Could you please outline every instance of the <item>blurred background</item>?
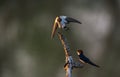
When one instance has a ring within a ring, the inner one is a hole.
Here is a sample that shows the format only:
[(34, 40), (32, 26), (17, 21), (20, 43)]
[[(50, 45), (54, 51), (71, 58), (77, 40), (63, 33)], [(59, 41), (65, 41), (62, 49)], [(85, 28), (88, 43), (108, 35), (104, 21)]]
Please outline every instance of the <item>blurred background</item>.
[(78, 59), (76, 52), (77, 49), (81, 49), (84, 51), (85, 55), (89, 57), (92, 61), (101, 66), (101, 68), (97, 68), (87, 64), (85, 64), (84, 68), (78, 69), (74, 69), (73, 72), (73, 77), (120, 77), (120, 0), (65, 0), (0, 0), (0, 77), (65, 77), (65, 72), (63, 68), (63, 67), (65, 60), (64, 51), (62, 46), (61, 43), (56, 35), (54, 39), (50, 39), (51, 33), (51, 32), (55, 17), (61, 15), (65, 15), (76, 19), (82, 22), (82, 25), (73, 23), (69, 24), (70, 30), (66, 32), (64, 32), (68, 39), (73, 57), (75, 60), (79, 60)]

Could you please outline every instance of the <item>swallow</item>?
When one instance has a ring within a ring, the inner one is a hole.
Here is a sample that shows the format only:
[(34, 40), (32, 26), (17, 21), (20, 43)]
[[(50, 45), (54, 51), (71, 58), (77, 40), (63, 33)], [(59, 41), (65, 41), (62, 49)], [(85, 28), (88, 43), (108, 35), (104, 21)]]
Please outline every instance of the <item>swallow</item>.
[(84, 55), (82, 50), (77, 50), (77, 55), (78, 55), (80, 59), (79, 60), (83, 63), (87, 63), (94, 66), (99, 67), (101, 66), (95, 64), (92, 62), (91, 61), (91, 60)]
[(51, 38), (53, 38), (57, 29), (57, 27), (67, 30), (69, 30), (69, 28), (65, 25), (68, 24), (71, 22), (82, 24), (81, 22), (77, 20), (70, 17), (64, 16), (57, 16), (55, 19), (54, 24), (52, 30)]

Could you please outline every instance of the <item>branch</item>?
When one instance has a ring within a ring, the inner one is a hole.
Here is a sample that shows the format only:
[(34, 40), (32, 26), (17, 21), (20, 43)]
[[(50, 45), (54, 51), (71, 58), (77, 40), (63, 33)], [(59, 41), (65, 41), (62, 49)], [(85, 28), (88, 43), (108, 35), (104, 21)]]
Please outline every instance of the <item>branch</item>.
[(65, 53), (66, 61), (65, 59), (66, 62), (64, 66), (64, 68), (66, 72), (66, 77), (72, 77), (72, 69), (75, 68), (80, 68), (84, 66), (79, 62), (74, 62), (74, 61), (71, 54), (70, 53), (70, 48), (67, 41), (66, 37), (59, 32), (58, 31), (58, 36), (63, 46)]

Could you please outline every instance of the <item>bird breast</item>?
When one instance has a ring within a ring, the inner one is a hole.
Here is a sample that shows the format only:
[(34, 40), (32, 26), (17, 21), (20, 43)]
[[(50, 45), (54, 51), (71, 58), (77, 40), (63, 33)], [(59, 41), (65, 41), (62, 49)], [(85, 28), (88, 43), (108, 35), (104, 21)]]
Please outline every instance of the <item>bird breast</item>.
[(64, 28), (66, 25), (67, 21), (66, 20), (62, 20), (61, 23), (62, 28)]

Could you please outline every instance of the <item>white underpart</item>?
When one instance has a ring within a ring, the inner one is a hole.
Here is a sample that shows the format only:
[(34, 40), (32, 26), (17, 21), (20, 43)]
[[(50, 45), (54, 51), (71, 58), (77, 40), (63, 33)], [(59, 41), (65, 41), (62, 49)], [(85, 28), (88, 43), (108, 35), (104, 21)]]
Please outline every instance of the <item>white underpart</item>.
[(63, 29), (66, 25), (67, 21), (65, 19), (68, 17), (66, 16), (60, 16), (61, 20), (61, 22), (60, 22)]

